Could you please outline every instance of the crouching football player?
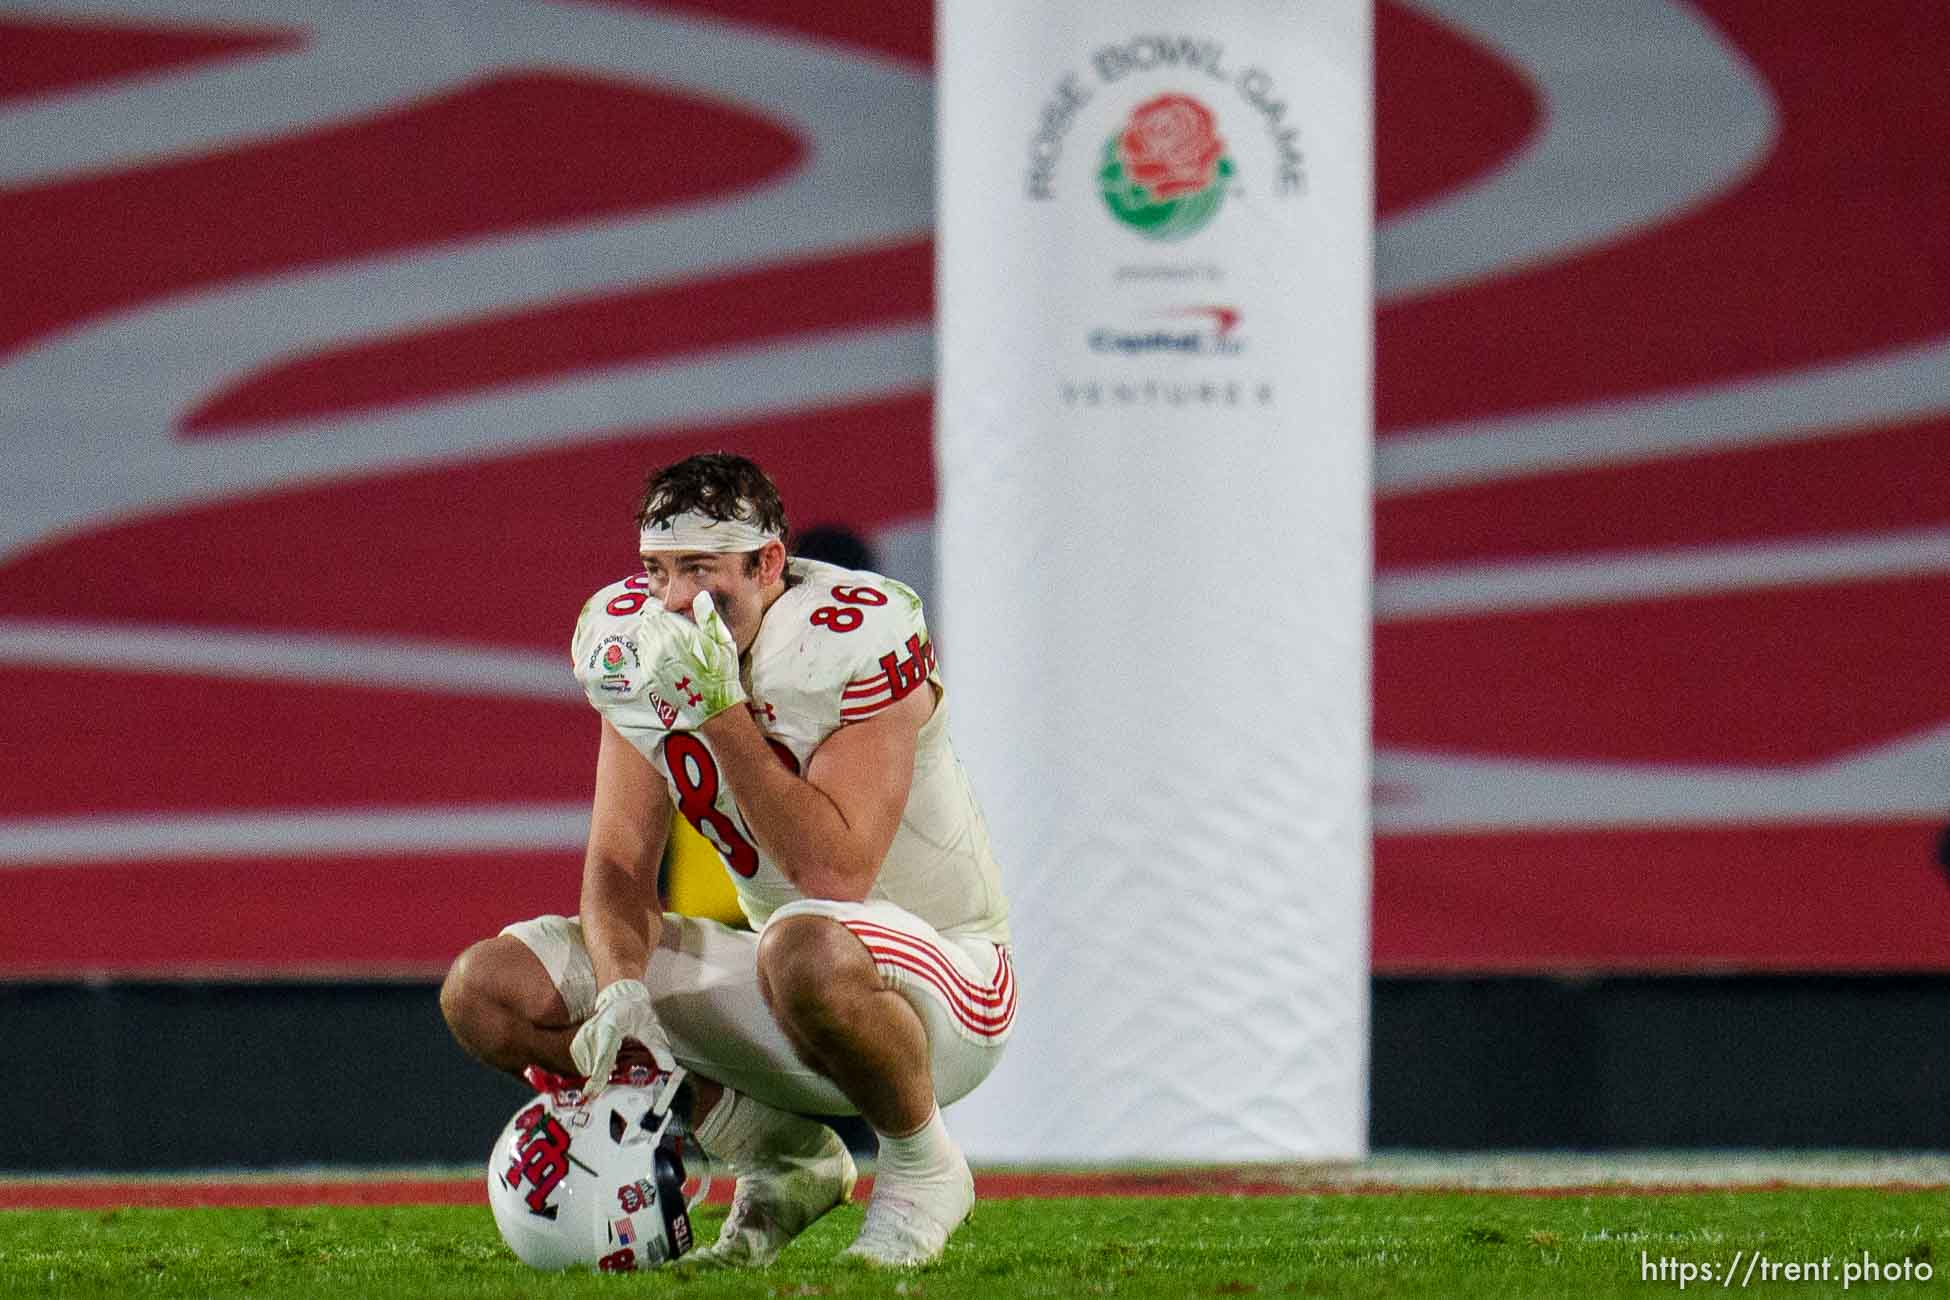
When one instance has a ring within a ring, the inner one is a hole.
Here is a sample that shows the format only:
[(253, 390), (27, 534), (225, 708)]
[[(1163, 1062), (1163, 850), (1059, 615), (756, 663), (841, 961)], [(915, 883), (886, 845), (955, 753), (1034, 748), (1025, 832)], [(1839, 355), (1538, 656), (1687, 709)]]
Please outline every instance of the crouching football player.
[[(879, 1135), (878, 1172), (863, 1228), (846, 1253), (881, 1266), (930, 1262), (974, 1206), (973, 1179), (937, 1108), (969, 1093), (998, 1062), (1017, 1002), (1007, 943), (1007, 907), (980, 813), (948, 740), (944, 692), (916, 594), (883, 576), (787, 557), (784, 507), (764, 471), (744, 458), (708, 453), (668, 466), (650, 478), (639, 512), (641, 572), (601, 590), (584, 606), (573, 640), (574, 671), (603, 720), (578, 919), (550, 915), (520, 922), (466, 950), (448, 974), (440, 1001), (457, 1040), (481, 1060), (546, 1087), (605, 1084), (626, 1041), (640, 1045), (665, 1071), (680, 1063), (701, 1080), (690, 1118), (697, 1141), (738, 1175), (733, 1204), (716, 1245), (691, 1257), (702, 1265), (761, 1267), (818, 1217), (850, 1198), (855, 1165), (835, 1132), (808, 1116), (859, 1113)], [(661, 912), (655, 881), (673, 806), (720, 852), (752, 931)]]

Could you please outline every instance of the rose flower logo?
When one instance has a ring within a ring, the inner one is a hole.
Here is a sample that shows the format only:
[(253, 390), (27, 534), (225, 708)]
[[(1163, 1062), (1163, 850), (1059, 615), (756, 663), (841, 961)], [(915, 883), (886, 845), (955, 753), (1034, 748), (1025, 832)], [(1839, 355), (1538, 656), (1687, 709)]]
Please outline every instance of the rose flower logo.
[(1112, 214), (1142, 235), (1157, 240), (1180, 240), (1206, 225), (1217, 211), (1234, 168), (1217, 133), (1215, 117), (1203, 104), (1184, 94), (1162, 94), (1137, 106), (1122, 129), (1107, 139), (1099, 175), (1100, 190)]

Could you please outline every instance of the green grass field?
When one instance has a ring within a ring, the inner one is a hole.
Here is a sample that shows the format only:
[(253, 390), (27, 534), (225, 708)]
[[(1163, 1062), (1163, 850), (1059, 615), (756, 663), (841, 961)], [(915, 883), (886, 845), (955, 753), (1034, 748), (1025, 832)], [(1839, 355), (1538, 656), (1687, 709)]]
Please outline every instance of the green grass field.
[[(1432, 1296), (1645, 1296), (1681, 1293), (1678, 1265), (1713, 1268), (1711, 1283), (1695, 1274), (1684, 1294), (1842, 1295), (1845, 1268), (1863, 1261), (1908, 1272), (1911, 1281), (1849, 1284), (1848, 1294), (1923, 1295), (1950, 1291), (1937, 1267), (1939, 1243), (1950, 1248), (1950, 1197), (1937, 1191), (1825, 1188), (1681, 1193), (1530, 1196), (1475, 1192), (1413, 1192), (1246, 1197), (1019, 1199), (985, 1201), (937, 1266), (912, 1274), (875, 1274), (842, 1267), (833, 1259), (860, 1224), (858, 1206), (834, 1212), (765, 1272), (734, 1275), (543, 1275), (523, 1268), (501, 1245), (485, 1206), (0, 1212), (0, 1296), (263, 1297), (544, 1297), (672, 1293), (694, 1300), (722, 1297), (877, 1296), (975, 1297)], [(1825, 1261), (1829, 1281), (1790, 1281), (1780, 1266)], [(1645, 1276), (1663, 1257), (1674, 1261), (1664, 1280)], [(1722, 1283), (1726, 1267), (1754, 1268), (1754, 1273)], [(721, 1210), (700, 1215), (708, 1238)]]

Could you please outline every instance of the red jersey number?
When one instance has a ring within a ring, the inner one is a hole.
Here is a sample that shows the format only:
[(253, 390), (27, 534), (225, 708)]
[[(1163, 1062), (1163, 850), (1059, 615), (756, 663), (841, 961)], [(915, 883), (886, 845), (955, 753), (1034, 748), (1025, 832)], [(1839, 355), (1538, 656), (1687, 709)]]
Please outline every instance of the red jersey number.
[(701, 739), (689, 732), (672, 732), (664, 742), (664, 758), (679, 796), (678, 812), (719, 851), (732, 871), (747, 879), (758, 871), (758, 853), (736, 821), (716, 806), (721, 782), (714, 758)]
[(638, 612), (647, 602), (648, 577), (639, 573), (625, 580), (625, 586), (631, 589), (611, 599), (605, 607), (609, 615), (624, 616)]
[[(812, 625), (828, 628), (836, 632), (846, 632), (857, 629), (865, 619), (860, 609), (831, 605), (816, 607), (809, 619)], [(888, 599), (884, 592), (866, 586), (848, 587), (837, 585), (831, 589), (832, 597), (846, 606), (884, 606)]]
[[(740, 824), (716, 806), (721, 780), (713, 755), (698, 737), (688, 732), (672, 732), (665, 738), (664, 756), (679, 794), (678, 810), (695, 829), (716, 847), (733, 871), (748, 879), (756, 873), (758, 862), (757, 853)], [(768, 736), (766, 742), (782, 765), (796, 776), (802, 771), (796, 755), (783, 742)]]

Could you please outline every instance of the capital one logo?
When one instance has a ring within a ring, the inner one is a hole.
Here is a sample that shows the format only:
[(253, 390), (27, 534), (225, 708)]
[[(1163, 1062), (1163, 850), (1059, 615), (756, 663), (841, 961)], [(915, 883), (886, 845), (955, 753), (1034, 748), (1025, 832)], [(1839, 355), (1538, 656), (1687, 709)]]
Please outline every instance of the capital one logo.
[(1182, 240), (1206, 226), (1217, 213), (1235, 168), (1218, 133), (1215, 115), (1199, 101), (1185, 94), (1165, 93), (1139, 104), (1123, 125), (1106, 140), (1098, 178), (1100, 192), (1113, 218), (1146, 238), (1163, 242)]

